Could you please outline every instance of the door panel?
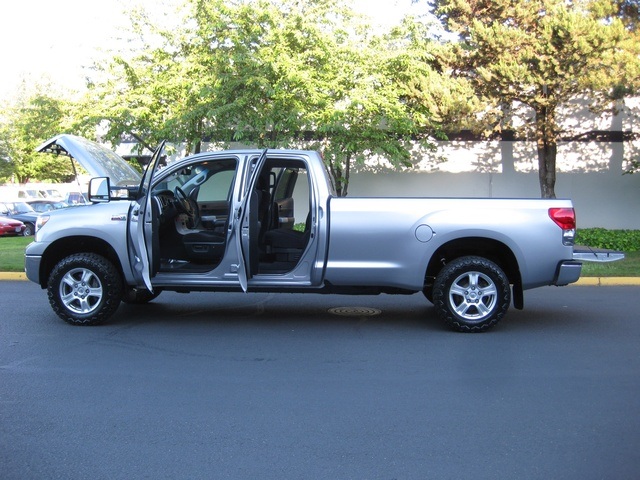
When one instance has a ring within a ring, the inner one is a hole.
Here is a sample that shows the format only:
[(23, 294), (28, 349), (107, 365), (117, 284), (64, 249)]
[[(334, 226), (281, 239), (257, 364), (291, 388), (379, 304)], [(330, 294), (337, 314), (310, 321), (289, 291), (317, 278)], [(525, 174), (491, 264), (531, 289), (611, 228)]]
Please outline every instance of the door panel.
[(223, 217), (221, 216), (227, 217), (229, 209), (229, 203), (226, 201), (217, 201), (215, 202), (209, 201), (205, 202), (198, 202), (199, 208), (202, 215), (213, 215)]
[(158, 206), (154, 202), (150, 187), (153, 176), (158, 166), (165, 143), (164, 140), (154, 153), (150, 162), (143, 176), (138, 192), (138, 199), (132, 203), (129, 215), (129, 244), (130, 248), (129, 255), (134, 276), (139, 286), (143, 286), (152, 291), (151, 277), (157, 273), (159, 258), (157, 250), (159, 246), (157, 241), (158, 217)]
[(248, 281), (257, 270), (258, 266), (258, 207), (258, 194), (256, 190), (257, 178), (266, 160), (267, 150), (265, 149), (260, 156), (249, 161), (248, 170), (245, 175), (246, 183), (244, 183), (243, 194), (240, 205), (235, 214), (234, 232), (238, 249), (239, 260), (238, 265), (238, 277), (243, 291), (247, 291)]
[(215, 201), (217, 202), (208, 201), (202, 203), (198, 202), (199, 209), (202, 222), (205, 228), (215, 229), (216, 228), (224, 228), (228, 220), (229, 206), (229, 202), (225, 201)]

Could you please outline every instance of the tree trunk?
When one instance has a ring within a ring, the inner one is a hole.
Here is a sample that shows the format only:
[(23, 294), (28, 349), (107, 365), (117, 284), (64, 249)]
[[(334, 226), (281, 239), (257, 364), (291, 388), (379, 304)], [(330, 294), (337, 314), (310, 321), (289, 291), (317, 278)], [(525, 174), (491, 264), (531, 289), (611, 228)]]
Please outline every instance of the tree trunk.
[(350, 154), (347, 154), (344, 170), (338, 159), (330, 160), (328, 163), (329, 169), (334, 179), (336, 192), (339, 197), (346, 197), (348, 192), (348, 188), (350, 172)]
[(351, 154), (347, 154), (346, 160), (345, 171), (344, 179), (343, 180), (342, 191), (340, 195), (342, 197), (346, 197), (348, 193), (348, 189), (350, 176), (351, 158)]
[(553, 109), (546, 106), (543, 106), (536, 110), (536, 134), (539, 176), (539, 181), (542, 198), (556, 198), (555, 190), (556, 176), (557, 136), (553, 127)]
[(555, 190), (556, 176), (556, 167), (557, 145), (555, 139), (538, 139), (537, 147), (539, 170), (539, 179), (542, 198), (556, 198)]

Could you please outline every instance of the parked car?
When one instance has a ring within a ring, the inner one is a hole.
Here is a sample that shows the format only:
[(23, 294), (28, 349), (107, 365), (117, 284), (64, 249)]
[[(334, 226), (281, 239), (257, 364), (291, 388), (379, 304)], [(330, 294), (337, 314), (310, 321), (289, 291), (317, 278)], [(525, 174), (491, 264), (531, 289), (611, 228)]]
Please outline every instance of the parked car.
[(15, 202), (0, 202), (0, 215), (23, 222), (26, 228), (23, 232), (23, 236), (29, 236), (35, 234), (35, 226), (39, 215), (33, 208), (23, 201), (17, 201)]
[(58, 209), (65, 208), (69, 207), (69, 204), (63, 201), (59, 200), (43, 200), (39, 199), (37, 200), (27, 200), (26, 203), (30, 205), (35, 211), (40, 213)]
[(25, 224), (18, 220), (2, 216), (0, 216), (0, 236), (18, 236), (22, 235), (26, 228)]
[(70, 192), (65, 196), (64, 201), (70, 206), (85, 205), (89, 203), (83, 193), (79, 192)]

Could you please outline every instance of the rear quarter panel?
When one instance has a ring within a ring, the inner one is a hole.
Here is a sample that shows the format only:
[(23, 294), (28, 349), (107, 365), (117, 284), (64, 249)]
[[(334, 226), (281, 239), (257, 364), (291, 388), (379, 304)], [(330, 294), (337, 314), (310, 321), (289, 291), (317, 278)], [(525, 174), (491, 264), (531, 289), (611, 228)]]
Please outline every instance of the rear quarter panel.
[[(572, 247), (562, 246), (562, 230), (548, 217), (548, 207), (572, 207), (569, 200), (500, 199), (374, 198), (332, 198), (330, 202), (330, 235), (325, 280), (337, 285), (382, 286), (403, 288), (418, 291), (422, 289), (427, 266), (434, 252), (449, 242), (463, 238), (486, 238), (500, 242), (513, 253), (517, 261), (525, 289), (553, 283), (559, 261), (572, 259)], [(426, 241), (417, 239), (416, 230), (422, 224), (434, 231), (432, 237)]]

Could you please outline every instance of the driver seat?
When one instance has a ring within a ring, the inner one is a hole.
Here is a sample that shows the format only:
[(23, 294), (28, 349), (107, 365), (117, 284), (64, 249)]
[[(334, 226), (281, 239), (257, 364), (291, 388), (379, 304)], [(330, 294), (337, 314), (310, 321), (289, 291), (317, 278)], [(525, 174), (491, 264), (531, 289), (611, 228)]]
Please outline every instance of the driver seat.
[(209, 230), (195, 230), (187, 233), (182, 236), (182, 241), (189, 259), (200, 260), (218, 260), (223, 256), (225, 248), (225, 237), (222, 235)]
[[(198, 260), (217, 261), (221, 259), (224, 253), (225, 247), (225, 235), (203, 228), (201, 218), (196, 225), (191, 226), (186, 233), (182, 234), (182, 242), (186, 250), (187, 256), (190, 260)], [(197, 197), (200, 186), (196, 186), (189, 194), (190, 199), (197, 208)]]

